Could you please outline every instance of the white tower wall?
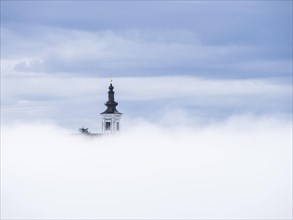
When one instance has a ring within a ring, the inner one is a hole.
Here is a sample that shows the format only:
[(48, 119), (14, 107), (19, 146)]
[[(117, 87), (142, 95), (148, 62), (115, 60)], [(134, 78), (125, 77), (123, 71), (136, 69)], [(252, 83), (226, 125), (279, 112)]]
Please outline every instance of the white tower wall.
[(115, 133), (119, 131), (120, 129), (120, 122), (121, 114), (101, 114), (102, 118), (102, 133), (104, 134), (111, 133)]

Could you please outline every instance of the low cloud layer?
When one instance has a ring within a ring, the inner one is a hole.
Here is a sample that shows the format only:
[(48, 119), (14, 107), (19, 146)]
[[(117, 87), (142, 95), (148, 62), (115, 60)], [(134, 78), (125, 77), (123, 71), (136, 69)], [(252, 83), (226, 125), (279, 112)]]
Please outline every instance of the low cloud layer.
[(120, 135), (114, 137), (88, 138), (72, 134), (68, 131), (54, 125), (46, 124), (20, 124), (12, 126), (5, 126), (2, 132), (2, 176), (1, 180), (2, 218), (168, 218), (203, 218), (288, 219), (292, 217), (292, 126), (290, 122), (276, 118), (253, 118), (245, 116), (228, 119), (225, 123), (217, 123), (207, 126), (195, 125), (191, 127), (179, 125), (173, 129), (142, 121), (128, 124)]
[[(158, 121), (165, 118), (166, 114), (172, 112), (171, 122), (180, 118), (181, 114), (196, 116), (200, 118), (225, 118), (235, 114), (244, 113), (265, 115), (280, 114), (290, 114), (292, 110), (291, 95), (292, 86), (285, 82), (274, 79), (221, 80), (216, 80), (193, 77), (181, 76), (173, 77), (126, 77), (114, 78), (115, 98), (119, 103), (118, 108), (129, 119), (137, 117), (151, 119)], [(109, 78), (56, 76), (45, 75), (41, 76), (21, 77), (2, 77), (2, 108), (3, 120), (7, 122), (50, 120), (75, 130), (80, 126), (87, 126), (96, 131), (100, 129), (99, 113), (105, 110), (104, 102), (106, 101), (109, 82)]]

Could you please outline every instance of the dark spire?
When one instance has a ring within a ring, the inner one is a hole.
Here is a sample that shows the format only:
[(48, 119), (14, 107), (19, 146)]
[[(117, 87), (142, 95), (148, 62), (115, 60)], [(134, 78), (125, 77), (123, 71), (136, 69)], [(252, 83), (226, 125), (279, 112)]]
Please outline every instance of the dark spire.
[(106, 107), (107, 105), (107, 109), (103, 112), (100, 114), (123, 114), (119, 112), (116, 108), (116, 107), (118, 104), (119, 103), (115, 102), (114, 98), (114, 94), (115, 92), (113, 91), (114, 87), (113, 86), (111, 81), (109, 88), (108, 95), (108, 100), (105, 104)]

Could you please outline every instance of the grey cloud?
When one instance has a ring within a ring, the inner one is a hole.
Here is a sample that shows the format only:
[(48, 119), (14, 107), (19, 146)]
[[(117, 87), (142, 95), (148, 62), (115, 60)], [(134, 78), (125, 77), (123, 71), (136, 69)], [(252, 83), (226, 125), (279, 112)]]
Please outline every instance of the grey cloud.
[[(188, 113), (195, 113), (204, 117), (222, 117), (241, 112), (251, 112), (255, 114), (286, 114), (292, 110), (291, 97), (289, 83), (292, 79), (292, 18), (292, 2), (168, 2), (86, 2), (72, 2), (10, 2), (6, 1), (2, 3), (1, 23), (1, 73), (3, 89), (4, 110), (7, 118), (22, 118), (25, 113), (30, 117), (29, 109), (38, 106), (49, 111), (39, 110), (40, 114), (63, 122), (74, 128), (81, 121), (79, 116), (87, 118), (87, 123), (98, 112), (104, 101), (103, 94), (107, 83), (101, 83), (96, 78), (112, 77), (120, 80), (118, 97), (124, 104), (119, 106), (124, 111), (137, 116), (173, 109), (185, 109)], [(182, 86), (178, 89), (174, 84), (174, 79), (158, 79), (153, 76), (192, 76), (190, 83), (176, 79)], [(198, 76), (209, 81), (203, 80), (196, 84), (194, 80)], [(86, 106), (93, 111), (83, 109), (79, 110), (80, 106)], [(232, 79), (247, 79), (236, 82)], [(146, 86), (154, 89), (140, 88)], [(149, 82), (147, 76), (152, 76)], [(140, 80), (130, 79), (140, 77)], [(157, 83), (151, 80), (157, 80), (161, 85)], [(246, 80), (252, 80), (250, 85)], [(70, 105), (70, 110), (65, 108)], [(25, 111), (20, 111), (19, 106)]]
[[(291, 20), (292, 11), (291, 2), (282, 2), (278, 4), (274, 2), (148, 2), (89, 2), (85, 4), (81, 2), (6, 2), (2, 3), (5, 10), (2, 16), (3, 20), (1, 39), (3, 43), (3, 58), (18, 60), (17, 70), (22, 71), (49, 72), (54, 73), (65, 72), (103, 75), (103, 72), (117, 72), (117, 75), (171, 75), (186, 74), (220, 78), (224, 77), (239, 78), (246, 78), (264, 76), (278, 76), (287, 77), (291, 76), (292, 44)], [(257, 63), (266, 63), (260, 68), (255, 68)], [(286, 65), (271, 65), (278, 62)], [(72, 54), (63, 54), (68, 52)]]
[(203, 39), (215, 43), (248, 42), (261, 44), (265, 42), (271, 44), (272, 40), (276, 43), (282, 44), (282, 40), (286, 39), (286, 43), (290, 42), (289, 36), (284, 35), (284, 29), (288, 34), (288, 28), (292, 27), (290, 19), (292, 12), (292, 2), (277, 2), (221, 2), (149, 2), (97, 2), (93, 1), (84, 3), (80, 2), (10, 2), (6, 1), (2, 3), (4, 9), (2, 19), (5, 26), (17, 29), (23, 32), (31, 31), (31, 28), (21, 28), (21, 26), (31, 27), (32, 26), (45, 26), (94, 31), (106, 30), (149, 29), (183, 29), (195, 32), (199, 32)]
[[(94, 33), (79, 31), (68, 31), (60, 30), (58, 33), (46, 36), (42, 41), (38, 40), (27, 44), (34, 46), (30, 52), (30, 45), (18, 54), (24, 54), (17, 58), (18, 62), (14, 68), (18, 71), (30, 72), (82, 74), (89, 75), (106, 76), (105, 73), (118, 76), (161, 75), (194, 75), (218, 78), (238, 78), (261, 77), (277, 76), (288, 77), (290, 74), (291, 60), (283, 59), (264, 59), (259, 48), (236, 46), (215, 46), (203, 44), (197, 36), (190, 32), (182, 31), (172, 31), (152, 32), (136, 30), (121, 32), (102, 32)], [(20, 39), (20, 44), (24, 43), (25, 39)]]

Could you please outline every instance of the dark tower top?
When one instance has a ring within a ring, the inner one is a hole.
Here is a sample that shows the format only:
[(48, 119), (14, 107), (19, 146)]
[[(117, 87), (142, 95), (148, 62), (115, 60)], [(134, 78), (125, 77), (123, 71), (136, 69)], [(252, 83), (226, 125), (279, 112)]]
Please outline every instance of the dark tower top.
[(115, 92), (113, 90), (114, 88), (111, 82), (110, 84), (108, 94), (108, 100), (105, 104), (106, 107), (107, 105), (107, 109), (103, 112), (100, 114), (123, 114), (119, 112), (116, 108), (116, 107), (118, 104), (119, 103), (115, 102), (114, 98), (114, 94)]

